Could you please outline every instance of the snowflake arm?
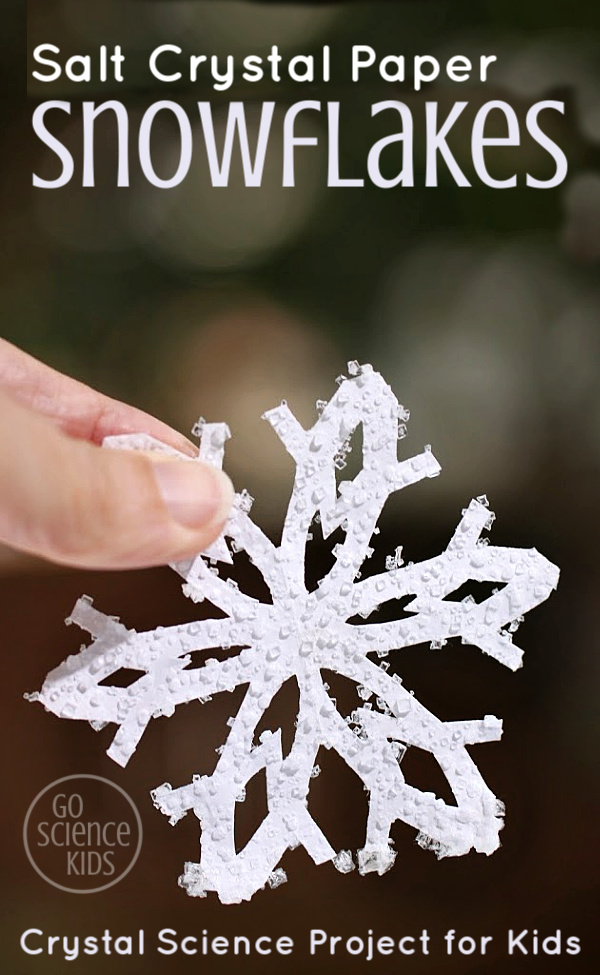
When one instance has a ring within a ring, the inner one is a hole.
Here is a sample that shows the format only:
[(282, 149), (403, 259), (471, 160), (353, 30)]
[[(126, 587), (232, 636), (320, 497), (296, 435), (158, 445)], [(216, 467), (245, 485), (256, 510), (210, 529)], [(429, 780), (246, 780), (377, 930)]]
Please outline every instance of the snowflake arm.
[[(96, 610), (86, 596), (78, 601), (68, 621), (86, 629), (94, 638), (94, 642), (70, 658), (49, 674), (39, 695), (46, 708), (60, 717), (89, 720), (93, 725), (114, 723), (120, 726), (107, 754), (119, 764), (125, 766), (134, 752), (151, 718), (172, 713), (176, 705), (195, 699), (207, 700), (215, 694), (233, 689), (261, 670), (258, 664), (248, 660), (243, 651), (236, 659), (219, 662), (210, 658), (200, 669), (186, 670), (190, 662), (189, 652), (247, 645), (251, 631), (242, 624), (232, 625), (230, 620), (206, 620), (140, 633), (127, 629), (118, 621)], [(120, 670), (143, 671), (142, 675), (127, 687), (101, 685)]]
[[(297, 470), (280, 549), (291, 591), (304, 593), (304, 551), (314, 515), (319, 512), (325, 538), (340, 526), (345, 526), (346, 538), (335, 565), (333, 582), (352, 582), (363, 563), (384, 504), (390, 494), (423, 478), (436, 476), (442, 470), (429, 449), (405, 462), (397, 461), (398, 425), (398, 401), (380, 375), (365, 367), (365, 371), (351, 381), (343, 382), (312, 428), (306, 432), (295, 419), (286, 404), (265, 414), (296, 463)], [(336, 494), (335, 463), (344, 464), (343, 456), (352, 435), (361, 423), (363, 430), (363, 467), (354, 481), (344, 481)]]
[[(558, 582), (558, 569), (534, 549), (526, 550), (483, 545), (480, 541), (481, 532), (490, 519), (489, 509), (474, 499), (464, 514), (462, 520), (445, 553), (428, 561), (369, 578), (355, 587), (353, 610), (366, 618), (383, 603), (415, 593), (419, 594), (404, 610), (416, 614), (414, 618), (387, 624), (358, 626), (360, 638), (382, 652), (432, 641), (443, 642), (460, 635), (464, 643), (472, 644), (514, 671), (521, 666), (522, 652), (512, 641), (509, 633), (502, 629), (548, 598)], [(446, 597), (469, 581), (499, 583), (504, 587), (479, 604), (470, 599), (456, 603)]]

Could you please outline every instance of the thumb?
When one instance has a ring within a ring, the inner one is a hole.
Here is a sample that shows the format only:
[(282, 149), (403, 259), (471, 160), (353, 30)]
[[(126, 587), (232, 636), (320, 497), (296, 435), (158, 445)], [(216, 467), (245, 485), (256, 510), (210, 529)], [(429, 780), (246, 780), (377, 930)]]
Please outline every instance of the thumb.
[(106, 450), (66, 435), (49, 422), (6, 397), (0, 395), (0, 542), (59, 563), (86, 568), (131, 568), (163, 564), (188, 557), (208, 547), (221, 532), (234, 498), (232, 483), (223, 472), (195, 460), (156, 459), (129, 451)]

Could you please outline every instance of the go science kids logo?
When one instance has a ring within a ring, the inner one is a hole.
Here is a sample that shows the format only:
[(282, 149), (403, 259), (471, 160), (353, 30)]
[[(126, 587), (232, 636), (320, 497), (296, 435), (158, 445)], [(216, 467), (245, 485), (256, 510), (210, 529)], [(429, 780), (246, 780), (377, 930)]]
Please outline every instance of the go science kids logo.
[(122, 788), (109, 780), (90, 774), (78, 774), (59, 779), (44, 788), (35, 798), (27, 811), (23, 831), (25, 851), (32, 866), (46, 882), (63, 891), (84, 894), (99, 892), (114, 886), (131, 871), (140, 853), (142, 842), (142, 824), (140, 815), (133, 801)]

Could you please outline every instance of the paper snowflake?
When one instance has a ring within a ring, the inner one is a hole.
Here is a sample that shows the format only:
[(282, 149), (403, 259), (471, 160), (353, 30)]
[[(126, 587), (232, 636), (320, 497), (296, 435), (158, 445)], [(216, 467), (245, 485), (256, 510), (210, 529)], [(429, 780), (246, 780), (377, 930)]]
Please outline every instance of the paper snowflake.
[[(201, 862), (187, 863), (180, 884), (194, 897), (214, 890), (225, 904), (249, 899), (268, 882), (273, 888), (287, 878), (279, 863), (286, 850), (303, 845), (317, 865), (330, 860), (343, 873), (356, 866), (351, 851), (336, 851), (308, 811), (307, 798), (319, 748), (334, 749), (361, 780), (370, 798), (364, 847), (357, 854), (358, 871), (384, 873), (395, 861), (389, 829), (399, 819), (418, 830), (417, 841), (442, 856), (467, 854), (471, 849), (490, 855), (498, 846), (503, 810), (464, 747), (501, 738), (501, 721), (489, 715), (479, 720), (441, 721), (411, 694), (383, 660), (390, 652), (425, 643), (436, 649), (457, 636), (514, 671), (521, 665), (522, 651), (513, 643), (513, 634), (524, 613), (543, 602), (557, 585), (559, 570), (536, 551), (492, 546), (482, 534), (494, 520), (484, 497), (469, 503), (444, 553), (424, 562), (404, 565), (399, 550), (387, 559), (386, 571), (359, 580), (384, 505), (392, 493), (439, 473), (440, 467), (428, 446), (420, 455), (398, 462), (398, 438), (403, 436), (408, 415), (379, 373), (353, 362), (330, 402), (318, 402), (319, 419), (307, 432), (284, 403), (265, 415), (296, 463), (296, 476), (279, 546), (270, 541), (248, 516), (252, 499), (242, 491), (223, 534), (211, 550), (176, 568), (185, 577), (184, 593), (196, 602), (206, 600), (226, 616), (138, 633), (96, 610), (87, 596), (79, 600), (70, 619), (92, 635), (93, 643), (52, 671), (36, 699), (59, 717), (88, 720), (96, 729), (112, 722), (119, 727), (107, 754), (123, 767), (130, 760), (151, 718), (172, 715), (177, 706), (245, 686), (246, 692), (213, 772), (176, 789), (166, 784), (153, 791), (154, 804), (175, 823), (191, 809), (201, 823)], [(403, 774), (401, 760), (410, 745), (430, 752), (439, 764), (456, 798), (456, 806), (412, 787)], [(284, 758), (280, 731), (254, 736), (260, 721), (282, 684), (295, 679), (300, 699), (292, 751)], [(265, 769), (269, 812), (241, 852), (236, 852), (234, 833), (236, 809), (251, 778)], [(320, 521), (324, 538), (341, 528), (344, 540), (333, 549), (335, 564), (313, 592), (305, 584), (305, 552), (315, 518)], [(245, 551), (270, 588), (272, 603), (259, 602), (219, 575), (218, 563), (232, 563), (234, 554)], [(223, 424), (201, 424), (194, 430), (200, 437), (200, 458), (221, 468), (229, 429)], [(325, 669), (355, 682), (360, 703), (348, 718), (342, 717), (322, 678)], [(353, 479), (341, 480), (352, 433), (363, 424), (362, 468)], [(406, 617), (394, 622), (367, 622), (381, 604), (413, 594)], [(498, 583), (495, 593), (482, 602), (448, 597), (468, 581)], [(109, 446), (173, 451), (145, 436), (110, 438)], [(128, 687), (104, 686), (107, 677), (124, 668), (144, 673)], [(214, 648), (242, 648), (238, 654), (221, 661), (209, 657)], [(190, 653), (207, 651), (201, 668), (190, 667)]]

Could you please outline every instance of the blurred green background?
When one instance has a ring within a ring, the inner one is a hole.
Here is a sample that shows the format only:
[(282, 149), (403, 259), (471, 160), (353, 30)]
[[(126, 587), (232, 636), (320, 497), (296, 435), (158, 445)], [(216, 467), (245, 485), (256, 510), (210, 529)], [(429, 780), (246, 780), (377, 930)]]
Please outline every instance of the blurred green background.
[[(80, 641), (61, 624), (80, 592), (93, 594), (99, 607), (139, 629), (194, 617), (168, 570), (112, 575), (60, 571), (2, 552), (0, 590), (7, 685), (4, 695), (4, 764), (12, 791), (3, 811), (5, 913), (1, 941), (10, 973), (63, 972), (64, 962), (20, 957), (15, 945), (22, 928), (35, 924), (51, 933), (172, 926), (184, 932), (293, 934), (300, 944), (311, 925), (339, 934), (441, 932), (496, 935), (491, 959), (430, 957), (405, 960), (413, 972), (592, 970), (596, 924), (591, 902), (597, 883), (599, 611), (600, 343), (600, 16), (596, 5), (532, 0), (438, 0), (294, 5), (223, 0), (28, 0), (29, 52), (39, 43), (55, 43), (69, 55), (120, 42), (128, 55), (127, 84), (87, 88), (85, 98), (125, 100), (133, 121), (158, 98), (176, 98), (189, 108), (197, 100), (277, 100), (279, 113), (302, 97), (342, 101), (342, 174), (363, 175), (366, 152), (381, 131), (370, 118), (370, 103), (387, 98), (406, 100), (417, 114), (425, 101), (508, 99), (519, 113), (540, 98), (559, 97), (568, 105), (559, 140), (571, 163), (567, 182), (553, 190), (458, 188), (448, 180), (435, 189), (327, 189), (324, 122), (314, 113), (309, 125), (321, 148), (303, 150), (296, 189), (282, 189), (277, 153), (260, 189), (245, 189), (238, 170), (228, 189), (211, 189), (201, 163), (178, 189), (159, 192), (137, 177), (129, 189), (115, 190), (114, 134), (108, 121), (98, 128), (96, 189), (15, 190), (16, 176), (44, 173), (51, 156), (31, 135), (34, 102), (48, 97), (83, 98), (80, 86), (34, 85), (24, 108), (13, 105), (3, 143), (1, 300), (4, 336), (62, 371), (148, 410), (187, 433), (198, 415), (228, 422), (233, 433), (225, 461), (238, 489), (246, 487), (257, 500), (252, 513), (267, 531), (276, 531), (286, 507), (291, 464), (260, 414), (285, 397), (304, 425), (314, 421), (316, 399), (328, 399), (348, 359), (373, 362), (413, 414), (401, 452), (432, 443), (444, 474), (394, 501), (382, 524), (382, 551), (401, 543), (414, 561), (441, 551), (470, 497), (486, 492), (498, 517), (492, 536), (498, 544), (534, 545), (563, 569), (561, 588), (519, 631), (526, 667), (515, 676), (466, 647), (404, 652), (394, 666), (429, 708), (449, 719), (496, 713), (505, 719), (505, 738), (475, 756), (491, 788), (508, 803), (504, 845), (494, 857), (438, 862), (399, 827), (396, 868), (383, 878), (343, 877), (296, 852), (285, 857), (290, 883), (237, 909), (189, 899), (175, 886), (180, 864), (194, 855), (198, 825), (190, 820), (172, 831), (148, 800), (148, 790), (163, 781), (185, 782), (223, 739), (230, 698), (159, 722), (124, 773), (103, 756), (108, 741), (86, 727), (56, 720), (20, 700)], [(127, 788), (145, 817), (146, 841), (139, 865), (120, 886), (93, 898), (70, 897), (45, 887), (26, 862), (19, 837), (24, 812), (37, 791), (54, 778), (79, 771), (102, 773)], [(498, 54), (486, 86), (436, 84), (416, 95), (408, 87), (371, 81), (314, 86), (264, 83), (215, 94), (208, 85), (151, 87), (142, 66), (148, 50), (168, 41), (195, 53), (261, 53), (277, 42), (284, 53), (312, 53), (328, 42), (339, 60), (353, 43), (370, 44), (382, 54)], [(350, 774), (325, 760), (314, 798), (332, 843), (360, 847), (366, 803)], [(581, 935), (585, 951), (578, 957), (506, 959), (503, 933), (510, 927)], [(109, 971), (179, 972), (175, 961), (148, 956), (142, 967), (114, 958)], [(300, 949), (289, 958), (260, 960), (260, 970), (305, 971), (307, 955)], [(443, 790), (442, 775), (415, 762), (414, 783)], [(312, 964), (316, 971), (335, 972), (362, 965), (343, 956)], [(82, 137), (74, 114), (62, 136), (77, 157)], [(459, 131), (456, 156), (468, 171), (469, 129)], [(107, 971), (106, 959), (77, 962), (80, 971)], [(173, 134), (165, 127), (156, 154), (168, 158)], [(208, 972), (233, 964), (227, 957), (201, 961)], [(529, 158), (518, 151), (520, 183)], [(387, 971), (392, 959), (370, 964)], [(259, 970), (251, 958), (239, 968)]]

